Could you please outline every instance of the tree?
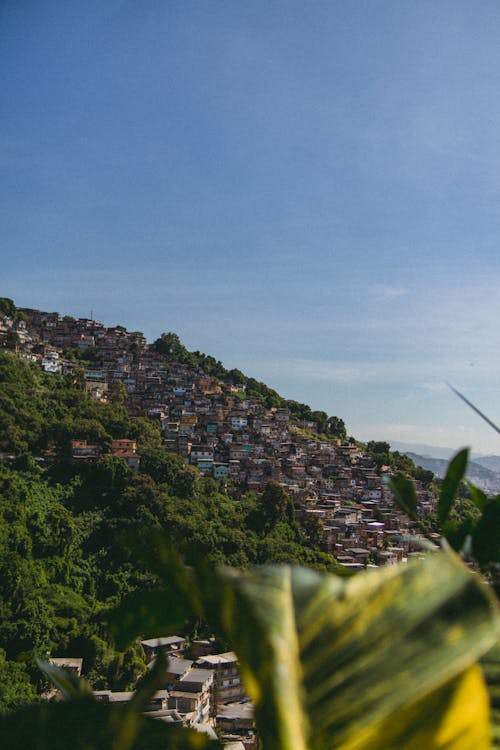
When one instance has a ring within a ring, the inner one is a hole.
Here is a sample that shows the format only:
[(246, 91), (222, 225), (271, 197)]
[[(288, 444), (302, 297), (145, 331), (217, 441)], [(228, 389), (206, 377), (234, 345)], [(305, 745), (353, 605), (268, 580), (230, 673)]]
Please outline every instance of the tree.
[(137, 440), (141, 456), (143, 450), (146, 446), (150, 448), (160, 448), (161, 444), (161, 434), (159, 422), (143, 417), (139, 417), (133, 421), (132, 427), (131, 436)]
[(390, 443), (383, 441), (369, 441), (366, 447), (368, 452), (375, 454), (388, 454), (390, 450)]
[(174, 494), (182, 498), (191, 498), (195, 497), (198, 484), (200, 477), (198, 470), (191, 466), (185, 465), (178, 471), (173, 479), (171, 487)]
[(162, 333), (159, 339), (154, 342), (153, 346), (158, 353), (175, 360), (181, 361), (183, 357), (187, 352), (186, 348), (182, 344), (177, 334), (170, 332), (166, 333)]
[(323, 545), (324, 529), (323, 521), (316, 514), (306, 513), (300, 524), (305, 536), (306, 542), (314, 548), (319, 548)]
[(423, 469), (422, 467), (416, 467), (413, 473), (414, 477), (419, 481), (425, 486), (429, 485), (433, 482), (435, 477), (434, 473), (430, 470)]
[(108, 400), (110, 404), (117, 405), (124, 405), (128, 397), (128, 393), (125, 384), (120, 380), (115, 380), (112, 384), (108, 392)]
[(317, 425), (317, 429), (318, 433), (322, 434), (326, 434), (328, 430), (328, 415), (323, 411), (313, 411), (311, 416), (314, 422), (315, 421)]
[(226, 373), (226, 380), (230, 382), (235, 385), (244, 385), (247, 381), (246, 377), (238, 368), (233, 368)]
[(0, 297), (0, 313), (8, 317), (14, 317), (16, 312), (16, 307), (12, 299), (4, 297)]
[(15, 351), (20, 344), (20, 338), (18, 333), (13, 329), (9, 329), (5, 334), (1, 340), (3, 347), (8, 350)]
[(266, 486), (260, 498), (259, 507), (264, 529), (269, 529), (273, 527), (280, 521), (293, 521), (294, 512), (293, 503), (290, 497), (279, 483), (274, 481), (269, 481)]
[(0, 648), (0, 716), (4, 715), (23, 706), (30, 704), (37, 700), (38, 696), (34, 687), (30, 681), (29, 674), (24, 664), (17, 662), (7, 660), (5, 650)]
[(186, 465), (185, 461), (177, 454), (168, 452), (161, 446), (155, 446), (149, 442), (141, 448), (141, 460), (140, 469), (141, 473), (148, 473), (157, 483), (167, 483), (173, 489), (178, 474)]
[(342, 440), (346, 440), (347, 434), (345, 424), (343, 420), (335, 416), (330, 416), (328, 419), (328, 430), (331, 435)]

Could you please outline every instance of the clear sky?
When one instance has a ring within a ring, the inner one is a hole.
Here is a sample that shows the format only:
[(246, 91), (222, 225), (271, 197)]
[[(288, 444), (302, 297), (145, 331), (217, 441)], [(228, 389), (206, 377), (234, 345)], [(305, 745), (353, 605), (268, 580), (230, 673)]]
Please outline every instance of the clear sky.
[(355, 437), (421, 442), (500, 453), (499, 438), (444, 386), (448, 380), (498, 423), (500, 414), (500, 7), (497, 1), (417, 0), (372, 1), (114, 0), (8, 0), (0, 3), (0, 295), (12, 297), (17, 304), (95, 318), (144, 332), (151, 341), (167, 329), (177, 332), (188, 348), (205, 351), (278, 389), (281, 394), (342, 417)]

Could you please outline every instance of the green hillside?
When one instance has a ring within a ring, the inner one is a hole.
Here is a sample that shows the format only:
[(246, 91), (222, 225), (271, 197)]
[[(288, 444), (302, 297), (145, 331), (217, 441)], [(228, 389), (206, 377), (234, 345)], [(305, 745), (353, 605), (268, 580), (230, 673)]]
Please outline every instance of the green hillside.
[[(131, 532), (147, 540), (149, 533), (161, 531), (189, 559), (191, 548), (213, 563), (225, 563), (243, 568), (250, 564), (271, 561), (298, 562), (326, 569), (337, 567), (332, 557), (322, 552), (312, 529), (295, 522), (293, 503), (279, 485), (270, 483), (261, 496), (247, 492), (238, 501), (223, 493), (215, 480), (203, 477), (180, 457), (161, 448), (159, 426), (151, 420), (128, 417), (119, 388), (108, 404), (95, 402), (85, 395), (78, 377), (44, 374), (39, 366), (4, 351), (0, 355), (0, 518), (0, 711), (5, 711), (34, 698), (40, 687), (38, 673), (32, 666), (32, 653), (84, 657), (84, 671), (95, 688), (128, 689), (145, 666), (141, 648), (134, 646), (121, 654), (114, 649), (105, 625), (107, 611), (131, 591), (149, 585), (151, 577), (132, 559), (124, 544), (124, 537)], [(70, 441), (75, 438), (99, 442), (104, 453), (94, 465), (79, 465), (71, 460)], [(113, 438), (134, 438), (142, 459), (139, 473), (129, 469), (125, 461), (109, 452)]]

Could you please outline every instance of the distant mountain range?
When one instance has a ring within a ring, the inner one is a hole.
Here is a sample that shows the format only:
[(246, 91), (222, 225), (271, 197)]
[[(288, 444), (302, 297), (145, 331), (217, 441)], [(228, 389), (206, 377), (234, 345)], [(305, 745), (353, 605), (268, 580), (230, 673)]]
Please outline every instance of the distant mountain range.
[[(391, 450), (396, 450), (403, 453), (414, 453), (422, 457), (449, 460), (458, 450), (447, 447), (440, 447), (422, 443), (411, 443), (395, 441), (391, 443)], [(472, 453), (471, 457), (473, 461), (495, 472), (500, 472), (500, 455), (483, 455), (476, 453)]]
[[(500, 456), (488, 456), (486, 457), (480, 457), (469, 462), (467, 473), (467, 478), (488, 493), (496, 493), (500, 492), (500, 472), (486, 466), (481, 462), (486, 461), (494, 468), (500, 464)], [(427, 456), (420, 455), (411, 451), (404, 451), (413, 461), (416, 465), (431, 471), (438, 477), (443, 478), (448, 464), (448, 460), (443, 458), (434, 458)]]
[[(390, 441), (391, 450), (396, 450), (403, 453), (412, 452), (425, 457), (432, 458), (449, 459), (459, 450), (450, 447), (436, 446), (423, 443), (413, 443), (397, 441)], [(489, 455), (485, 456), (477, 453), (470, 454), (474, 460), (491, 469), (496, 471), (500, 471), (500, 455)]]
[[(458, 451), (451, 448), (434, 446), (422, 443), (409, 443), (394, 441), (391, 445), (391, 450), (396, 450), (409, 456), (415, 464), (433, 472), (440, 478), (444, 477), (449, 459)], [(471, 459), (468, 467), (467, 478), (488, 493), (500, 493), (500, 455), (483, 456), (479, 454), (471, 454)]]
[(500, 473), (500, 456), (495, 455), (481, 456), (477, 456), (474, 454), (471, 455), (475, 463), (479, 464), (485, 468), (489, 469), (494, 472)]

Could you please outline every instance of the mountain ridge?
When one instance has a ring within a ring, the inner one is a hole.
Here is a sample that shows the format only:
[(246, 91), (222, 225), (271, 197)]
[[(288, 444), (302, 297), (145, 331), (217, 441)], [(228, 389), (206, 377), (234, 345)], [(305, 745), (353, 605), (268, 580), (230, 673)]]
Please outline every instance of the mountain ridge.
[[(466, 476), (472, 482), (485, 491), (492, 493), (500, 492), (500, 472), (493, 471), (482, 465), (477, 461), (471, 460), (468, 464)], [(438, 478), (444, 478), (448, 465), (448, 461), (444, 459), (434, 458), (420, 455), (410, 451), (404, 452), (416, 465), (433, 472)]]

